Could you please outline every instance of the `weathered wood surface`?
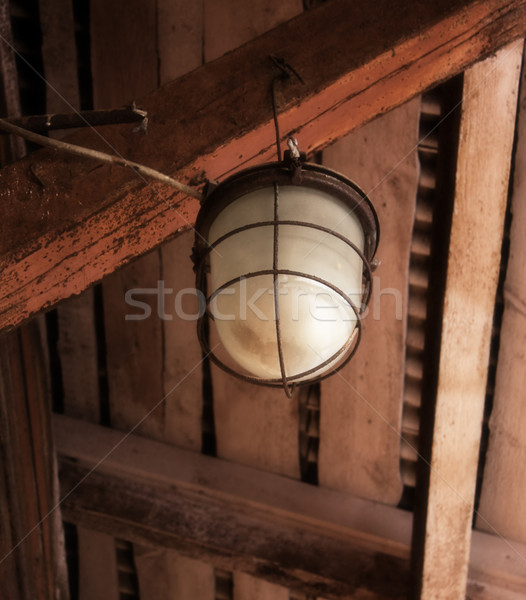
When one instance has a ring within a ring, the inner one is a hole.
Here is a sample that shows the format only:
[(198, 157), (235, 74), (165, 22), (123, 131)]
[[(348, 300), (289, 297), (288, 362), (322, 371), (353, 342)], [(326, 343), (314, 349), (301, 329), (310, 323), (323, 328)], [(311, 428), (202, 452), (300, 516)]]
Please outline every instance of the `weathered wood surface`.
[(321, 393), (319, 465), (319, 481), (322, 485), (374, 500), (395, 505), (399, 502), (402, 490), (400, 470), (401, 420), (403, 402), (408, 299), (408, 274), (419, 170), (417, 152), (420, 102), (418, 98), (363, 127), (324, 151), (323, 163), (344, 173), (353, 179), (368, 193), (377, 211), (381, 226), (379, 247), (376, 255), (382, 263), (373, 276), (373, 294), (367, 315), (363, 322), (364, 332), (360, 347), (350, 363), (337, 375), (322, 382)]
[(512, 220), (510, 238), (510, 251), (504, 287), (504, 310), (500, 336), (500, 341), (493, 406), (490, 422), (490, 436), (486, 459), (478, 517), (476, 523), (478, 528), (501, 535), (511, 539), (526, 542), (526, 506), (524, 500), (526, 493), (526, 475), (522, 466), (526, 459), (526, 407), (524, 401), (524, 391), (526, 387), (525, 351), (526, 331), (525, 307), (526, 299), (526, 279), (525, 275), (526, 253), (526, 206), (524, 201), (526, 187), (526, 75), (523, 68), (521, 94), (519, 105), (518, 134), (513, 183), (513, 193), (511, 202)]
[[(393, 15), (390, 3), (353, 3), (337, 0), (308, 12), (148, 96), (141, 103), (150, 114), (150, 133), (142, 138), (128, 126), (100, 129), (100, 133), (125, 156), (186, 180), (217, 178), (237, 168), (268, 159), (274, 153), (269, 87), (275, 71), (267, 57), (272, 53), (282, 54), (307, 83), (286, 82), (279, 95), (282, 133), (295, 132), (306, 152), (317, 151), (360, 125), (443, 80), (525, 32), (526, 28), (526, 0), (445, 0), (440, 3), (403, 3)], [(81, 291), (120, 266), (191, 225), (199, 204), (157, 184), (145, 186), (130, 172), (45, 151), (2, 171), (1, 196), (6, 207), (0, 239), (3, 273), (1, 327), (14, 326), (27, 317)], [(71, 138), (84, 145), (108, 149), (93, 132), (83, 132)], [(134, 55), (126, 63), (143, 59)]]
[(95, 600), (103, 598), (107, 600), (120, 600), (117, 567), (115, 540), (113, 536), (78, 526), (77, 530), (78, 548), (78, 561), (79, 575), (78, 586), (79, 600)]
[(42, 340), (37, 322), (33, 321), (0, 339), (0, 438), (2, 442), (0, 449), (0, 472), (3, 479), (0, 488), (1, 511), (0, 566), (1, 590), (15, 600), (46, 600), (57, 597), (69, 598), (60, 508), (56, 506), (59, 498), (56, 465), (56, 458), (51, 429), (51, 400)]
[(189, 600), (193, 599), (206, 600), (214, 600), (214, 567), (210, 564), (206, 564), (201, 561), (185, 557), (175, 551), (134, 544), (134, 556), (137, 569), (140, 597), (147, 599), (173, 598), (175, 600)]
[(432, 434), (432, 445), (428, 475), (427, 504), (423, 515), (425, 526), (414, 539), (413, 552), (417, 562), (421, 556), (423, 565), (414, 571), (421, 576), (419, 599), (460, 599), (465, 597), (474, 500), (493, 313), (499, 268), (515, 120), (517, 93), (523, 45), (515, 43), (501, 50), (493, 57), (472, 67), (465, 73), (453, 216), (451, 231), (439, 365), (437, 393)]
[[(162, 440), (164, 429), (164, 413), (162, 376), (163, 360), (161, 321), (157, 316), (157, 297), (147, 293), (136, 296), (150, 307), (152, 317), (141, 320), (126, 320), (127, 315), (136, 315), (138, 311), (127, 304), (126, 292), (132, 288), (156, 289), (161, 276), (159, 253), (154, 251), (103, 281), (103, 295), (106, 361), (108, 377), (110, 421), (113, 427), (127, 431), (141, 422), (137, 431)], [(156, 5), (138, 0), (107, 3), (102, 0), (96, 0), (90, 4), (91, 57), (94, 108), (122, 105), (137, 97), (142, 96), (157, 86)]]
[(409, 513), (347, 496), (256, 469), (209, 457), (134, 435), (122, 442), (122, 434), (116, 431), (56, 415), (55, 430), (59, 455), (63, 457), (61, 464), (61, 482), (64, 493), (85, 472), (105, 457), (103, 463), (65, 500), (64, 511), (70, 521), (148, 546), (164, 546), (195, 559), (203, 560), (230, 571), (240, 571), (296, 589), (329, 597), (354, 590), (359, 598), (375, 597), (372, 592), (388, 597), (405, 598), (411, 517)]
[[(202, 369), (200, 365), (202, 353), (195, 331), (196, 321), (191, 316), (198, 313), (197, 298), (191, 291), (195, 286), (195, 276), (190, 258), (193, 244), (193, 231), (188, 231), (160, 247), (161, 275), (166, 288), (173, 290), (166, 298), (165, 313), (167, 317), (161, 324), (163, 331), (163, 391), (166, 396), (164, 411), (164, 440), (184, 448), (200, 452), (202, 445)], [(158, 47), (160, 84), (163, 84), (180, 76), (201, 65), (203, 58), (203, 33), (204, 7), (202, 3), (189, 3), (184, 0), (162, 0), (158, 5)]]
[[(306, 530), (307, 535), (315, 533), (338, 541), (338, 554), (349, 572), (361, 566), (353, 563), (354, 549), (405, 560), (409, 553), (412, 517), (409, 512), (296, 481), (241, 465), (208, 457), (133, 435), (121, 444), (122, 436), (119, 432), (62, 416), (55, 415), (54, 426), (58, 450), (64, 474), (69, 482), (74, 464), (85, 470), (107, 457), (97, 470), (100, 478), (91, 482), (89, 477), (82, 485), (87, 489), (65, 503), (67, 513), (77, 521), (116, 535), (135, 536), (143, 542), (146, 554), (156, 548), (175, 547), (189, 555), (206, 557), (220, 567), (232, 570), (239, 562), (239, 551), (255, 556), (260, 527), (272, 532), (277, 520), (295, 540), (298, 531)], [(526, 545), (517, 543), (513, 553), (506, 540), (474, 530), (472, 540), (469, 577), (469, 597), (485, 600), (492, 598), (515, 600), (514, 594), (526, 586)], [(258, 573), (274, 583), (298, 583), (297, 571), (290, 574), (285, 554), (275, 557), (282, 568)], [(178, 574), (184, 570), (195, 575), (194, 560), (171, 554), (163, 560), (175, 560), (178, 566), (166, 571), (172, 579), (170, 590), (179, 589)], [(211, 575), (209, 571), (201, 582), (190, 576), (184, 581), (194, 590), (209, 590)], [(318, 546), (318, 555), (309, 567), (314, 573), (324, 565), (323, 546)], [(225, 535), (216, 546), (217, 556), (206, 542), (217, 531)], [(190, 510), (176, 518), (176, 506), (192, 497)], [(192, 538), (192, 523), (203, 522), (210, 515), (209, 525)], [(246, 515), (257, 518), (259, 525), (254, 529), (244, 529)], [(152, 527), (151, 518), (160, 507), (166, 512), (156, 515), (163, 528)], [(244, 571), (253, 573), (264, 564), (255, 565), (247, 559)], [(233, 514), (231, 520), (222, 512), (216, 513), (218, 502)], [(378, 578), (383, 581), (388, 574), (378, 562)], [(292, 559), (292, 566), (301, 567), (302, 552)], [(226, 547), (239, 531), (234, 551)], [(203, 502), (200, 509), (193, 502), (196, 496)], [(483, 596), (484, 590), (494, 591), (494, 596)], [(316, 591), (300, 587), (308, 594)], [(124, 504), (128, 508), (116, 514)], [(135, 498), (141, 503), (134, 507)]]
[(514, 543), (513, 548), (506, 539), (474, 530), (472, 536), (468, 577), (467, 596), (470, 600), (520, 600), (524, 597), (526, 569), (526, 544)]
[[(97, 352), (93, 289), (88, 289), (80, 296), (65, 303), (57, 309), (58, 338), (57, 342), (62, 378), (63, 407), (65, 414), (76, 417), (82, 417), (97, 423), (100, 417)], [(72, 6), (68, 1), (54, 2), (50, 0), (39, 0), (39, 11), (42, 34), (42, 58), (46, 83), (46, 111), (51, 114), (61, 112), (69, 113), (80, 108), (77, 56), (75, 42), (75, 29)], [(53, 136), (62, 137), (64, 132), (52, 132)]]
[[(283, 391), (255, 386), (236, 379), (212, 365), (213, 399), (217, 455), (222, 458), (297, 478), (300, 474), (298, 440), (298, 397), (287, 398)], [(273, 0), (262, 3), (255, 11), (252, 5), (236, 0), (221, 2), (206, 0), (205, 5), (204, 55), (207, 62), (214, 59), (302, 12), (302, 3), (298, 0)]]

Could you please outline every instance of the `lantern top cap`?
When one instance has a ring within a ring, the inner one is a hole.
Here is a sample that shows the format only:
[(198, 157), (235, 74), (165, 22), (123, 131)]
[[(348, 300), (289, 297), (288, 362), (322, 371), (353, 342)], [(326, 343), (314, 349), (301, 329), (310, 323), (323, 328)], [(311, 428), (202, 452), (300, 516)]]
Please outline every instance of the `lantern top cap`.
[(195, 250), (198, 255), (206, 251), (209, 229), (216, 217), (231, 203), (244, 195), (262, 188), (273, 187), (274, 183), (280, 186), (301, 186), (324, 192), (344, 202), (360, 222), (365, 234), (365, 244), (364, 253), (368, 261), (374, 257), (379, 241), (379, 225), (376, 211), (364, 191), (355, 183), (340, 173), (321, 165), (305, 162), (305, 154), (301, 155), (299, 159), (291, 156), (290, 152), (285, 152), (285, 159), (280, 162), (271, 162), (237, 172), (212, 188), (206, 196), (195, 223), (196, 236)]

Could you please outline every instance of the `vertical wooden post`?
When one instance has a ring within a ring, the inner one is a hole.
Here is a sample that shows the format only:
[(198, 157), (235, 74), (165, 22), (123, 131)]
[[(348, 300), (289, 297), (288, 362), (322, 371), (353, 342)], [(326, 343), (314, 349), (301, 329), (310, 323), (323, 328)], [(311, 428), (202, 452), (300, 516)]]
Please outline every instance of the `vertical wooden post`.
[(526, 404), (523, 399), (526, 386), (525, 351), (526, 329), (525, 311), (526, 299), (526, 279), (525, 275), (526, 249), (526, 68), (523, 63), (518, 121), (518, 133), (511, 204), (512, 220), (511, 226), (509, 259), (504, 286), (504, 310), (502, 322), (493, 407), (490, 422), (490, 436), (481, 494), (477, 527), (491, 533), (497, 533), (511, 539), (526, 542), (526, 523), (524, 509), (524, 500), (526, 493), (526, 473), (522, 467), (526, 459)]
[(444, 305), (437, 391), (432, 430), (423, 434), (432, 436), (431, 456), (427, 457), (429, 482), (425, 510), (415, 518), (424, 520), (424, 527), (417, 526), (413, 547), (418, 597), (424, 600), (460, 600), (465, 598), (474, 500), (494, 303), (497, 285), (514, 129), (522, 43), (515, 43), (497, 52), (495, 56), (473, 66), (465, 73), (454, 204)]
[(39, 327), (35, 320), (0, 339), (0, 470), (6, 487), (0, 486), (1, 539), (0, 573), (2, 580), (1, 588), (12, 600), (50, 600), (69, 597), (63, 543), (61, 514), (58, 505), (58, 491), (55, 455), (50, 425), (51, 409), (50, 390)]

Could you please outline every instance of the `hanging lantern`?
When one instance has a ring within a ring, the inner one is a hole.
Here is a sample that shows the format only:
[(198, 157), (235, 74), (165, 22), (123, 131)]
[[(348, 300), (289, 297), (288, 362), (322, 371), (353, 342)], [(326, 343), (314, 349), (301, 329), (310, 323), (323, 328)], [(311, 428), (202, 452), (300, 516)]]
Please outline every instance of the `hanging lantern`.
[(368, 303), (371, 285), (371, 262), (377, 247), (379, 231), (376, 213), (363, 191), (347, 178), (322, 166), (304, 162), (304, 155), (293, 157), (287, 151), (285, 161), (267, 164), (239, 172), (218, 185), (207, 196), (197, 218), (194, 257), (197, 285), (206, 304), (198, 323), (198, 336), (203, 349), (213, 362), (231, 374), (254, 383), (283, 387), (289, 396), (294, 384), (305, 384), (327, 377), (346, 363), (355, 351), (361, 332), (360, 316)]

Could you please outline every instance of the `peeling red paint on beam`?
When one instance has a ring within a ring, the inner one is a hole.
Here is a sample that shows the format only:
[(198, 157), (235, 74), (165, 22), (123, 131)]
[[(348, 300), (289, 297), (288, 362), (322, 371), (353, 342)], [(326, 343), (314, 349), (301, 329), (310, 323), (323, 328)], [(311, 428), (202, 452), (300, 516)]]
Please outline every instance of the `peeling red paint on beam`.
[[(513, 39), (523, 36), (526, 29), (526, 0), (448, 0), (423, 6), (404, 0), (395, 9), (385, 0), (374, 5), (336, 0), (291, 21), (233, 52), (156, 91), (141, 102), (151, 118), (150, 134), (139, 139), (128, 127), (103, 128), (99, 131), (125, 156), (188, 182), (197, 177), (218, 178), (243, 166), (272, 159), (274, 154), (269, 88), (275, 73), (267, 55), (280, 53), (301, 73), (306, 85), (291, 81), (279, 85), (280, 123), (282, 134), (296, 133), (303, 149), (313, 153), (355, 128), (452, 75)], [(3, 270), (0, 303), (0, 328), (10, 327), (70, 296), (79, 293), (114, 270), (193, 225), (199, 203), (154, 183), (147, 186), (128, 171), (94, 165), (49, 151), (41, 151), (0, 172), (0, 200), (7, 209), (0, 238), (0, 264)], [(77, 143), (104, 149), (99, 139), (89, 131), (73, 136)]]

